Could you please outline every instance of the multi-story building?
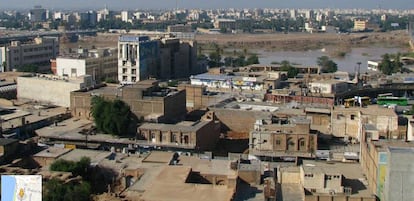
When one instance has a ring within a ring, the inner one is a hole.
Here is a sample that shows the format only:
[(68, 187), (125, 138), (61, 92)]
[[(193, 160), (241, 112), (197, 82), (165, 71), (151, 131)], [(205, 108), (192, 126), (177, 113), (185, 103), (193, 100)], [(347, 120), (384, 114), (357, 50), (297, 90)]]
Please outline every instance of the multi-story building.
[(414, 168), (413, 170), (412, 165), (414, 158), (414, 148), (412, 147), (407, 148), (395, 147), (389, 147), (387, 151), (388, 158), (387, 161), (387, 173), (385, 177), (385, 182), (384, 191), (385, 195), (384, 197), (384, 201), (399, 201), (414, 200), (414, 191), (411, 190), (414, 180)]
[(133, 83), (150, 78), (151, 77), (156, 77), (156, 73), (159, 65), (159, 61), (160, 57), (159, 52), (159, 46), (158, 41), (154, 40), (150, 40), (150, 38), (146, 36), (120, 36), (118, 43), (118, 81), (121, 83)]
[(398, 117), (394, 110), (387, 108), (379, 107), (376, 105), (365, 107), (355, 107), (347, 108), (335, 107), (331, 112), (331, 123), (332, 135), (338, 137), (343, 137), (352, 140), (360, 141), (362, 136), (363, 126), (366, 124), (370, 124), (374, 126), (376, 130), (378, 130), (379, 135), (385, 138), (398, 138)]
[(124, 22), (128, 22), (130, 19), (131, 13), (127, 11), (122, 11), (121, 14), (121, 20)]
[(186, 78), (193, 74), (197, 74), (204, 71), (197, 68), (197, 63), (196, 59), (197, 51), (197, 46), (195, 41), (182, 40), (177, 38), (162, 38), (160, 41), (160, 70), (156, 73), (159, 78), (169, 79), (174, 78)]
[(300, 172), (301, 182), (304, 188), (309, 191), (313, 193), (317, 193), (328, 194), (332, 195), (344, 193), (343, 176), (340, 171), (339, 171), (328, 164), (324, 162), (304, 161), (302, 166), (300, 166)]
[(184, 90), (177, 91), (161, 88), (158, 85), (158, 81), (152, 80), (144, 80), (146, 81), (141, 81), (133, 85), (117, 86), (110, 86), (102, 87), (90, 90), (80, 90), (71, 93), (70, 106), (73, 116), (81, 118), (91, 119), (91, 100), (93, 96), (100, 96), (109, 99), (120, 99), (130, 106), (131, 111), (139, 120), (143, 120), (155, 122), (162, 122), (166, 123), (175, 122), (182, 120), (186, 113), (186, 96)]
[(138, 129), (138, 138), (141, 139), (146, 140), (149, 146), (173, 147), (186, 149), (209, 150), (213, 150), (215, 147), (220, 135), (220, 126), (219, 122), (214, 119), (214, 112), (208, 112), (200, 121), (194, 122), (186, 121), (180, 122), (176, 124), (165, 124), (145, 123), (141, 125)]
[(366, 176), (370, 189), (369, 187), (370, 192), (376, 195), (379, 200), (383, 201), (406, 200), (410, 200), (414, 199), (412, 191), (406, 188), (413, 182), (412, 162), (414, 159), (414, 143), (397, 140), (381, 140), (372, 136), (372, 130), (368, 130), (364, 132), (364, 138), (361, 144), (360, 162)]
[(181, 78), (185, 78), (205, 71), (197, 66), (197, 43), (192, 40), (186, 40), (175, 37), (171, 37), (159, 36), (160, 39), (155, 39), (151, 40), (148, 36), (120, 36), (118, 44), (118, 80), (122, 83), (133, 83), (150, 78), (164, 79)]
[(214, 28), (219, 29), (231, 30), (235, 30), (236, 28), (236, 20), (232, 19), (217, 19), (215, 20), (214, 21)]
[(313, 153), (317, 150), (317, 135), (310, 132), (310, 121), (303, 117), (298, 116), (287, 119), (279, 118), (272, 118), (268, 120), (260, 120), (256, 121), (254, 130), (250, 132), (250, 137), (249, 141), (251, 153), (255, 155), (282, 156), (301, 156), (312, 157)]
[(40, 6), (36, 6), (32, 9), (31, 9), (28, 15), (30, 21), (33, 22), (43, 22), (47, 20), (48, 16), (48, 11)]
[(192, 26), (189, 24), (183, 25), (185, 24), (177, 24), (175, 25), (169, 25), (167, 28), (167, 32), (192, 32)]
[(73, 55), (67, 55), (59, 56), (56, 60), (56, 74), (60, 76), (75, 77), (86, 75), (91, 75), (95, 82), (99, 82), (107, 80), (105, 79), (117, 80), (118, 72), (118, 57), (116, 49), (101, 49), (87, 50), (79, 49), (78, 53)]
[(41, 38), (39, 37), (34, 39), (34, 41), (29, 43), (22, 43), (19, 41), (12, 41), (10, 45), (6, 47), (6, 66), (5, 71), (10, 71), (16, 69), (25, 65), (35, 65), (39, 67), (39, 70), (45, 70), (50, 68), (50, 59), (56, 58), (59, 53), (59, 41), (57, 37), (45, 37)]

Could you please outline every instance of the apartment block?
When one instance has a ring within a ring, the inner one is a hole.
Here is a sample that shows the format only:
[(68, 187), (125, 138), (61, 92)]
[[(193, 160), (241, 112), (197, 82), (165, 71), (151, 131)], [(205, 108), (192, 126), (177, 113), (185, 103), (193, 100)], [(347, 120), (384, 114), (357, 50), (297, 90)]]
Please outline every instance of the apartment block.
[(87, 50), (79, 49), (77, 54), (66, 55), (60, 56), (56, 58), (56, 74), (60, 76), (75, 77), (86, 75), (89, 75), (98, 83), (107, 79), (117, 80), (118, 74), (118, 57), (116, 49), (99, 49)]
[(37, 37), (31, 42), (27, 43), (23, 43), (19, 41), (12, 41), (10, 45), (6, 47), (6, 64), (5, 71), (10, 71), (15, 70), (25, 65), (35, 65), (39, 67), (39, 70), (49, 70), (50, 66), (50, 59), (53, 59), (57, 57), (59, 53), (59, 41), (57, 37)]
[(152, 40), (146, 36), (120, 36), (118, 43), (118, 80), (120, 83), (129, 84), (133, 83), (150, 78), (151, 77), (156, 77), (156, 73), (159, 65), (159, 60), (160, 58), (158, 41)]

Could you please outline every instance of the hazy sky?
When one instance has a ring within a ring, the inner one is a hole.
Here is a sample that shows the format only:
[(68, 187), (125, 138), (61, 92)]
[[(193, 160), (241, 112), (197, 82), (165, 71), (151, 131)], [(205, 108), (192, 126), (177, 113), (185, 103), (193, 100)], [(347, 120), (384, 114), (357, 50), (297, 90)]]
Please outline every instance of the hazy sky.
[[(369, 8), (377, 8), (380, 6), (385, 9), (414, 9), (414, 0), (178, 0), (178, 6), (181, 8)], [(25, 9), (33, 7), (33, 5), (41, 5), (46, 8), (51, 9), (80, 9), (103, 8), (105, 4), (111, 9), (126, 9), (130, 10), (141, 9), (162, 9), (175, 8), (176, 0), (0, 0), (0, 9), (14, 8)]]

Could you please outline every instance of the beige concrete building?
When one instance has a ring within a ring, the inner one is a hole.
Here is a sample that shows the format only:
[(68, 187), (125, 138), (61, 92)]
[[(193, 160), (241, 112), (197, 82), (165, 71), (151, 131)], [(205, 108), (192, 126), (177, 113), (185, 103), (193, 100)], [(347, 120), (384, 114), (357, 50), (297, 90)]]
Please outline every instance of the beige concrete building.
[(332, 135), (338, 137), (345, 137), (352, 140), (360, 141), (363, 127), (366, 124), (370, 124), (375, 126), (379, 133), (379, 135), (385, 138), (397, 138), (398, 134), (398, 117), (394, 110), (375, 105), (370, 105), (367, 107), (354, 107), (348, 108), (336, 107), (332, 110), (331, 121)]
[(41, 38), (39, 37), (34, 39), (34, 41), (30, 43), (22, 43), (19, 41), (12, 41), (10, 45), (6, 47), (7, 51), (6, 56), (7, 60), (6, 64), (5, 71), (11, 71), (25, 65), (30, 65), (32, 64), (38, 66), (40, 70), (48, 70), (50, 66), (50, 59), (56, 58), (59, 53), (59, 42), (58, 38), (54, 37), (45, 37)]
[(360, 166), (358, 163), (352, 163), (330, 162), (323, 161), (303, 160), (302, 164), (299, 166), (278, 167), (277, 180), (280, 186), (276, 192), (278, 194), (282, 194), (284, 200), (325, 201), (376, 201), (376, 197), (368, 190), (370, 186), (367, 184)]
[(91, 119), (91, 102), (92, 96), (101, 96), (108, 99), (114, 99), (118, 98), (120, 99), (130, 106), (131, 111), (138, 119), (156, 122), (176, 122), (182, 120), (186, 113), (185, 90), (176, 91), (165, 88), (160, 88), (157, 80), (145, 80), (132, 85), (127, 85), (119, 87), (118, 85), (101, 87), (90, 90), (80, 90), (72, 92), (70, 96), (70, 106), (73, 116), (81, 118)]
[(171, 146), (179, 148), (189, 149), (206, 150), (214, 150), (215, 147), (220, 135), (220, 125), (218, 121), (214, 119), (214, 112), (208, 112), (201, 120), (196, 122), (192, 122), (186, 121), (175, 124), (163, 124), (145, 123), (138, 128), (138, 139), (142, 139), (147, 141), (149, 145), (160, 146)]
[[(367, 133), (372, 131), (368, 131), (364, 133), (364, 141), (361, 142), (361, 147), (360, 162), (364, 172), (366, 175), (368, 183), (370, 187), (369, 189), (371, 193), (375, 194), (380, 200), (385, 200), (386, 194), (388, 193), (386, 187), (388, 180), (386, 179), (388, 172), (390, 172), (389, 162), (391, 158), (389, 148), (407, 148), (412, 149), (404, 152), (408, 154), (411, 152), (414, 147), (414, 143), (397, 140), (385, 140), (369, 139), (369, 134)], [(410, 170), (406, 163), (398, 168), (401, 173), (406, 170), (403, 169)], [(403, 174), (395, 174), (394, 177), (399, 177)], [(403, 162), (405, 158), (399, 158), (400, 161)], [(399, 185), (398, 190), (402, 189)], [(403, 182), (401, 179), (400, 184)]]
[(60, 76), (75, 77), (86, 75), (92, 76), (93, 80), (97, 82), (105, 81), (106, 79), (117, 80), (118, 72), (118, 57), (116, 49), (103, 49), (85, 50), (79, 49), (79, 52), (73, 55), (68, 55), (60, 56), (56, 58), (56, 74)]
[(267, 120), (259, 120), (255, 122), (254, 131), (250, 131), (250, 137), (249, 141), (251, 153), (255, 155), (285, 156), (301, 156), (312, 157), (317, 148), (317, 134), (310, 134), (310, 121), (302, 117), (293, 117), (288, 119)]
[(232, 19), (215, 19), (214, 22), (214, 28), (219, 29), (231, 30), (235, 30), (236, 28), (236, 20)]
[(70, 107), (70, 93), (77, 90), (84, 89), (94, 86), (93, 85), (92, 77), (87, 75), (75, 78), (70, 78), (51, 75), (38, 74), (34, 76), (22, 76), (17, 78), (17, 99), (26, 99), (43, 103), (48, 104), (65, 107)]
[(32, 156), (33, 160), (37, 162), (41, 167), (46, 167), (50, 166), (53, 162), (63, 155), (71, 151), (71, 149), (60, 148), (56, 147), (50, 147), (46, 149), (37, 153)]
[(167, 28), (167, 32), (192, 32), (192, 26), (189, 24), (177, 24), (175, 25), (169, 25)]
[(334, 94), (344, 92), (348, 90), (348, 83), (343, 81), (337, 80), (321, 80), (317, 81), (314, 81), (310, 82), (308, 87), (311, 93), (314, 94)]

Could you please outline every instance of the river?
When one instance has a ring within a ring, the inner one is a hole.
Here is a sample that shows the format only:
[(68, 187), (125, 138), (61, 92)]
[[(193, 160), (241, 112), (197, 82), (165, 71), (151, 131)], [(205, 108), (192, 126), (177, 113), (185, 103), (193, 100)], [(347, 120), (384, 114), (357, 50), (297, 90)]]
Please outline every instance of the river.
[[(333, 60), (338, 64), (338, 71), (354, 72), (357, 66), (357, 62), (361, 62), (360, 72), (367, 72), (367, 60), (381, 60), (381, 56), (387, 53), (393, 53), (404, 52), (404, 49), (400, 48), (374, 47), (359, 47), (357, 48), (353, 48), (343, 57), (339, 58), (329, 57)], [(249, 50), (258, 54), (259, 58), (260, 64), (271, 64), (271, 62), (280, 62), (284, 60), (290, 61), (292, 63), (309, 66), (317, 66), (316, 62), (318, 57), (325, 56), (329, 56), (329, 52), (328, 52), (323, 49), (318, 50), (298, 51), (275, 51), (253, 50)]]

